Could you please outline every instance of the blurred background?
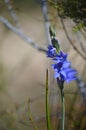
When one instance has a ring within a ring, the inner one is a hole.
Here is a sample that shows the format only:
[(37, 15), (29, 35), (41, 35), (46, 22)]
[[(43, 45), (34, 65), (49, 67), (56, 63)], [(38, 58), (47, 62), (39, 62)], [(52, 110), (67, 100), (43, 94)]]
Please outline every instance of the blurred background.
[[(60, 107), (61, 109), (59, 90), (55, 80), (53, 78), (53, 72), (51, 69), (51, 60), (47, 59), (46, 55), (43, 51), (39, 51), (32, 46), (23, 39), (19, 37), (16, 33), (6, 27), (0, 19), (0, 78), (0, 130), (20, 130), (28, 129), (33, 130), (34, 126), (32, 120), (30, 120), (30, 113), (37, 125), (40, 130), (46, 130), (45, 104), (45, 89), (46, 69), (48, 68), (49, 72), (50, 104), (52, 129), (56, 129), (60, 130), (61, 126), (60, 127), (61, 119), (61, 112)], [(49, 21), (51, 25), (54, 25), (57, 37), (60, 43), (62, 50), (66, 53), (68, 53), (68, 59), (71, 61), (72, 65), (78, 72), (79, 77), (77, 81), (73, 81), (72, 83), (68, 84), (65, 83), (66, 113), (66, 130), (70, 129), (71, 130), (85, 130), (86, 128), (86, 99), (86, 84), (85, 86), (86, 80), (86, 34), (84, 29), (76, 31), (73, 30), (76, 24), (73, 20), (68, 17), (64, 19), (57, 14), (57, 9), (53, 7), (52, 1), (47, 3), (48, 11)], [(20, 29), (20, 31), (24, 33), (26, 37), (30, 37), (33, 41), (43, 48), (47, 49), (48, 43), (47, 45), (46, 38), (47, 34), (46, 33), (45, 19), (44, 19), (40, 1), (36, 0), (10, 0), (10, 3), (18, 18), (18, 22)], [(12, 17), (7, 5), (10, 5), (4, 0), (0, 0), (0, 15), (6, 19), (15, 27), (15, 23)], [(27, 108), (30, 107), (30, 111), (29, 108)]]

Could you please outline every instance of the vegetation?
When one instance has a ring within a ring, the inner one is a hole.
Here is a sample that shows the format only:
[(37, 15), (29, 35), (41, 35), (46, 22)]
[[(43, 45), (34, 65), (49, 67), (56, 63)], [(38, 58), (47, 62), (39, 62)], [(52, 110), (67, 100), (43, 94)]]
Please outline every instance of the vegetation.
[(76, 22), (78, 29), (84, 28), (85, 30), (86, 26), (86, 1), (84, 0), (58, 0), (55, 2), (52, 1), (54, 0), (48, 0), (50, 5), (54, 7), (55, 9), (56, 7), (56, 11), (57, 10), (60, 17), (64, 18), (68, 17), (74, 20), (74, 22)]

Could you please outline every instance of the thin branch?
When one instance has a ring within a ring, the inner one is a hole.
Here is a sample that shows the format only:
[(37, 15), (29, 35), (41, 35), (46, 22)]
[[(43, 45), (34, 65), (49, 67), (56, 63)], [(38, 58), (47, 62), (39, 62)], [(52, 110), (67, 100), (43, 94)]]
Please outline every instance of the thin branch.
[(50, 25), (48, 13), (47, 6), (47, 0), (41, 0), (41, 7), (44, 20), (45, 26), (46, 40), (47, 44), (49, 45), (51, 42), (49, 31), (49, 27)]
[(13, 20), (15, 23), (18, 29), (19, 27), (20, 29), (18, 18), (10, 2), (10, 0), (4, 0), (5, 3), (10, 14), (13, 19)]
[(68, 34), (67, 30), (65, 26), (62, 18), (61, 17), (61, 22), (63, 26), (63, 28), (65, 32), (67, 38), (74, 49), (85, 61), (86, 59), (86, 58), (77, 48), (73, 43), (70, 38)]
[(28, 37), (21, 31), (15, 27), (10, 23), (9, 22), (8, 20), (1, 16), (0, 15), (0, 20), (5, 26), (16, 34), (22, 39), (30, 45), (34, 47), (33, 48), (37, 49), (39, 51), (46, 52), (46, 49), (45, 49), (41, 47), (36, 43), (32, 41), (33, 40)]
[(86, 84), (82, 81), (80, 77), (78, 76), (76, 80), (76, 82), (80, 91), (82, 96), (84, 100), (85, 106), (86, 104)]
[(80, 31), (77, 32), (77, 37), (79, 41), (81, 49), (86, 56), (86, 51), (83, 45), (83, 44), (80, 39)]
[[(44, 20), (45, 27), (46, 39), (47, 45), (51, 44), (51, 40), (49, 30), (50, 25), (48, 13), (47, 4), (47, 0), (41, 0), (41, 7)], [(53, 78), (52, 80), (53, 76), (52, 78), (52, 70), (50, 70), (50, 76), (51, 74), (50, 79), (50, 93), (53, 93), (54, 91), (53, 85), (52, 82)], [(49, 95), (49, 100), (51, 104), (51, 110), (52, 108), (51, 112), (52, 114), (53, 108), (54, 107), (52, 107), (54, 102), (53, 99), (54, 101), (53, 96), (51, 98)], [(51, 63), (50, 62), (50, 64), (51, 64)]]

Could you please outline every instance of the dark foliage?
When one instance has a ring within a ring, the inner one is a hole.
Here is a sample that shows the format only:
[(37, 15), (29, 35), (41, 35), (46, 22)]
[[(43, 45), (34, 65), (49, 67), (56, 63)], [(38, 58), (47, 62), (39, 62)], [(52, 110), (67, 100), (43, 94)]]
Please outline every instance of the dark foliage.
[(57, 9), (57, 10), (59, 14), (59, 16), (64, 17), (62, 18), (68, 17), (72, 18), (77, 24), (81, 24), (79, 25), (85, 28), (86, 26), (86, 0), (57, 0), (54, 2), (53, 0), (49, 0), (50, 5)]

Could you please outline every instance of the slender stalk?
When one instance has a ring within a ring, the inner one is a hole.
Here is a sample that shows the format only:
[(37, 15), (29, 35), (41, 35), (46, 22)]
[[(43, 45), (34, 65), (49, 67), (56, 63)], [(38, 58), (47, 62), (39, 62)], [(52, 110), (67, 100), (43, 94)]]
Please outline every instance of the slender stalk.
[(33, 47), (33, 48), (37, 49), (37, 50), (42, 52), (46, 52), (46, 49), (45, 49), (41, 47), (36, 43), (29, 37), (25, 35), (22, 31), (19, 30), (21, 29), (19, 29), (14, 26), (5, 18), (1, 16), (0, 17), (0, 22), (1, 22), (9, 29), (16, 34), (27, 43)]
[(64, 88), (62, 88), (61, 91), (61, 97), (62, 107), (61, 105), (62, 109), (61, 107), (62, 111), (62, 130), (65, 130), (65, 105), (64, 92)]
[(47, 130), (50, 130), (51, 126), (50, 128), (50, 117), (49, 104), (48, 99), (49, 95), (47, 94), (49, 94), (48, 89), (48, 69), (46, 72), (46, 118), (47, 126)]
[(28, 100), (28, 113), (29, 117), (32, 122), (33, 126), (34, 126), (35, 130), (38, 130), (38, 128), (32, 116), (30, 108), (30, 100)]

